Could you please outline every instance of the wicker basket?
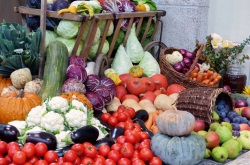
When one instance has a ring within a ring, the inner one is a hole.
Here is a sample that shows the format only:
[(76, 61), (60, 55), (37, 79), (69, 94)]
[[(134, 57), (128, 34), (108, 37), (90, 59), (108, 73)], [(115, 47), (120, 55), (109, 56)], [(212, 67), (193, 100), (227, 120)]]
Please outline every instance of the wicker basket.
[(196, 51), (196, 57), (193, 62), (193, 63), (190, 68), (189, 71), (184, 74), (177, 71), (172, 67), (172, 65), (167, 62), (166, 58), (166, 54), (170, 54), (174, 51), (178, 51), (180, 49), (172, 48), (165, 48), (161, 50), (159, 62), (160, 67), (161, 71), (162, 74), (165, 75), (168, 80), (169, 84), (173, 84), (175, 83), (180, 84), (186, 87), (186, 88), (203, 87), (218, 87), (219, 83), (215, 85), (211, 86), (212, 85), (206, 85), (199, 82), (193, 80), (189, 78), (189, 75), (194, 68), (201, 54), (204, 45), (200, 45), (202, 46), (198, 49), (194, 50), (195, 53)]
[(176, 107), (178, 110), (182, 110), (187, 111), (191, 113), (195, 116), (196, 119), (200, 119), (204, 120), (207, 125), (208, 125), (213, 122), (213, 111), (218, 100), (224, 100), (227, 104), (229, 107), (229, 111), (233, 111), (234, 107), (233, 100), (230, 93), (222, 88), (198, 87), (200, 88), (190, 88), (180, 92), (176, 102)]

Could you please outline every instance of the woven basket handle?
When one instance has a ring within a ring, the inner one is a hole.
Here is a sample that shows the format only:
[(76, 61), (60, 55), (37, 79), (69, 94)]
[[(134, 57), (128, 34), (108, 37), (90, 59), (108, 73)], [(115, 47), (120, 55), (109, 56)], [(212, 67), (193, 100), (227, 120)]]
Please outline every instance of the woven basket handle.
[(201, 44), (199, 48), (196, 53), (196, 56), (191, 66), (190, 67), (189, 71), (185, 73), (185, 76), (188, 77), (193, 70), (199, 59), (201, 55), (202, 51), (204, 47), (204, 44)]

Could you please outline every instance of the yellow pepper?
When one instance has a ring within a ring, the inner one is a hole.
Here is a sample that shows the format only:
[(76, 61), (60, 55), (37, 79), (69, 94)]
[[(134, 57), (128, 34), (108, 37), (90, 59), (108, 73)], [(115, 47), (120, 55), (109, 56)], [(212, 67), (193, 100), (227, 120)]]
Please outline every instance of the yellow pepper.
[(134, 65), (134, 66), (130, 68), (129, 73), (130, 74), (134, 77), (137, 78), (142, 77), (144, 72), (143, 73), (143, 68), (142, 68), (138, 65)]
[(108, 73), (107, 73), (106, 77), (107, 77), (113, 80), (116, 86), (120, 85), (122, 81), (119, 77), (120, 76), (116, 73), (110, 72)]
[(74, 6), (69, 6), (68, 8), (62, 9), (58, 11), (58, 15), (59, 15), (63, 13), (69, 13), (76, 14), (77, 12), (77, 8)]

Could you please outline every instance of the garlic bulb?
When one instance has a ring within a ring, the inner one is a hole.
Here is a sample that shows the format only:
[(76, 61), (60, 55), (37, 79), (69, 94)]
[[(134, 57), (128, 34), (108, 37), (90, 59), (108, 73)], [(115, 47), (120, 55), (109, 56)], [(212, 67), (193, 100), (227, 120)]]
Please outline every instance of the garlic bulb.
[(30, 71), (29, 68), (21, 68), (23, 69), (19, 69), (11, 73), (10, 77), (12, 82), (13, 86), (20, 89), (23, 88), (24, 88), (25, 84), (30, 81), (32, 80), (32, 76)]

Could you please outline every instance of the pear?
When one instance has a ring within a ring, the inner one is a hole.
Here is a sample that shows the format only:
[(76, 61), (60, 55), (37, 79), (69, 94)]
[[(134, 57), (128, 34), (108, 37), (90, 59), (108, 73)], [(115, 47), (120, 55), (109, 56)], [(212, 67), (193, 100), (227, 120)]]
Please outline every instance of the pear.
[(241, 145), (240, 147), (240, 142), (236, 139), (235, 138), (231, 138), (231, 139), (225, 142), (220, 146), (223, 147), (227, 150), (228, 154), (228, 158), (233, 159), (237, 157), (239, 155), (240, 149)]
[(210, 157), (211, 155), (211, 150), (207, 148), (206, 147), (206, 151), (203, 158), (206, 159)]
[(217, 112), (215, 111), (213, 111), (213, 120), (215, 121), (219, 121), (220, 118)]
[(232, 131), (232, 127), (231, 123), (227, 122), (221, 122), (221, 125), (224, 126), (228, 127), (230, 130), (231, 131)]
[(212, 122), (214, 123), (211, 123), (209, 127), (209, 131), (215, 131), (219, 126), (220, 128), (221, 124), (217, 122)]
[(226, 149), (224, 147), (218, 146), (214, 148), (213, 147), (211, 155), (214, 161), (215, 160), (217, 162), (224, 162), (226, 161), (228, 157), (228, 153)]
[(220, 144), (221, 144), (227, 141), (232, 138), (232, 133), (228, 127), (224, 126), (222, 126), (218, 127), (215, 131), (220, 137)]

